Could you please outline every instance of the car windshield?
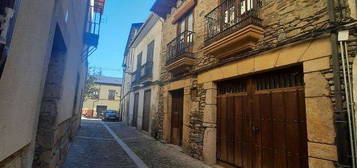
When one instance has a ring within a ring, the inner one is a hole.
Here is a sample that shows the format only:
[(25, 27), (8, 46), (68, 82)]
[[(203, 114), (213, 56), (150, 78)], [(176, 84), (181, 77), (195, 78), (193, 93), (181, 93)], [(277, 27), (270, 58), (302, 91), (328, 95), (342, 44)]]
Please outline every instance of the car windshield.
[(106, 113), (110, 114), (114, 114), (116, 112), (112, 111), (107, 111)]

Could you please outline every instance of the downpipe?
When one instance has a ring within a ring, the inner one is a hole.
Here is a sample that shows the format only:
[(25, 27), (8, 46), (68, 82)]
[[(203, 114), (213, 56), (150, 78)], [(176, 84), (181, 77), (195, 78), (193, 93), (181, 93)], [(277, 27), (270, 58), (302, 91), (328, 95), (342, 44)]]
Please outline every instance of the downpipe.
[(352, 167), (355, 168), (356, 166), (356, 151), (357, 147), (356, 140), (357, 139), (356, 134), (356, 125), (355, 120), (354, 99), (353, 90), (352, 79), (349, 61), (348, 48), (348, 44), (347, 44), (349, 33), (348, 35), (348, 30), (346, 31), (339, 31), (338, 38), (340, 45), (341, 59), (342, 63), (343, 77), (345, 89), (345, 95), (347, 112), (349, 132), (350, 136), (350, 140), (352, 163)]
[[(343, 96), (341, 84), (342, 82), (340, 77), (345, 76), (341, 74), (341, 67), (340, 63), (342, 57), (344, 61), (345, 59), (346, 55), (340, 56), (338, 46), (338, 36), (337, 31), (332, 31), (330, 39), (331, 43), (332, 55), (332, 65), (334, 77), (333, 78), (335, 89), (335, 112), (334, 116), (336, 132), (336, 143), (338, 155), (338, 162), (336, 166), (339, 168), (356, 168), (355, 145), (353, 133), (353, 126), (351, 126), (351, 112), (350, 103), (348, 106), (349, 110), (347, 113), (344, 109), (343, 102)], [(329, 21), (332, 26), (338, 26), (339, 24), (336, 20), (336, 8), (334, 0), (327, 0), (328, 7)], [(346, 86), (347, 93), (351, 92), (350, 91), (347, 82), (345, 82)], [(348, 101), (351, 101), (351, 96), (346, 94), (346, 99), (348, 96)], [(344, 79), (344, 81), (348, 81), (347, 76)], [(349, 71), (343, 68), (345, 73)], [(343, 63), (344, 67), (347, 64)]]

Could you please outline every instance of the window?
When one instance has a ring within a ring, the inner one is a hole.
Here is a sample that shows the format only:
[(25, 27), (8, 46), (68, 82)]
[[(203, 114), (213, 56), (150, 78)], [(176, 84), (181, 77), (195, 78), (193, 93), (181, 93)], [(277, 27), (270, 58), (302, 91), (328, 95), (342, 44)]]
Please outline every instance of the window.
[(178, 23), (178, 33), (179, 35), (185, 32), (186, 31), (193, 31), (193, 15), (191, 11), (190, 13), (181, 19)]
[(108, 96), (108, 100), (115, 100), (116, 92), (115, 90), (109, 90)]
[(93, 99), (99, 99), (99, 89), (97, 89), (93, 91)]
[(147, 62), (152, 62), (153, 60), (154, 51), (154, 47), (155, 41), (153, 41), (149, 43), (147, 49), (148, 47), (147, 52)]
[(142, 51), (137, 57), (137, 69), (136, 67), (137, 70), (140, 69), (142, 62)]

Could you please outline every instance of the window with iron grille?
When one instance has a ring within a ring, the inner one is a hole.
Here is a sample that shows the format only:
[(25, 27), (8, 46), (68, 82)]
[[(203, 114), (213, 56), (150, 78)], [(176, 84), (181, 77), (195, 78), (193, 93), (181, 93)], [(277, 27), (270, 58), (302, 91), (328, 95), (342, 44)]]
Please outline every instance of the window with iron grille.
[(108, 93), (109, 91), (108, 96), (108, 100), (115, 100), (116, 92), (115, 90), (109, 90)]

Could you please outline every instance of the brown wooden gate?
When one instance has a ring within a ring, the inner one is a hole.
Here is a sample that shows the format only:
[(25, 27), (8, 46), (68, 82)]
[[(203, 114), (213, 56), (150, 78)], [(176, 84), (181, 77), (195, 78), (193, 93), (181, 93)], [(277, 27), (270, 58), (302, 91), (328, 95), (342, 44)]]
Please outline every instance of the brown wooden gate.
[(144, 96), (144, 103), (143, 116), (142, 129), (148, 132), (149, 131), (150, 119), (151, 102), (151, 92), (152, 91), (149, 90), (145, 91)]
[(138, 114), (139, 98), (139, 93), (135, 93), (134, 98), (134, 105), (133, 114), (132, 125), (133, 127), (137, 127)]
[(270, 72), (250, 77), (222, 82), (218, 84), (219, 91), (217, 101), (217, 108), (218, 112), (217, 119), (217, 158), (221, 164), (231, 167), (254, 168), (307, 168), (307, 136), (305, 103), (302, 68), (299, 66), (292, 68)]
[(171, 92), (172, 99), (171, 116), (171, 143), (177, 145), (182, 145), (182, 141), (183, 119), (183, 90), (179, 90)]

